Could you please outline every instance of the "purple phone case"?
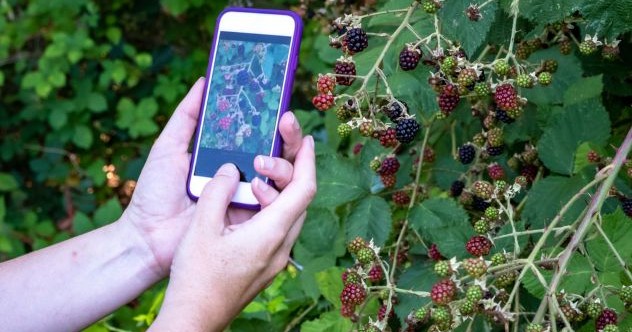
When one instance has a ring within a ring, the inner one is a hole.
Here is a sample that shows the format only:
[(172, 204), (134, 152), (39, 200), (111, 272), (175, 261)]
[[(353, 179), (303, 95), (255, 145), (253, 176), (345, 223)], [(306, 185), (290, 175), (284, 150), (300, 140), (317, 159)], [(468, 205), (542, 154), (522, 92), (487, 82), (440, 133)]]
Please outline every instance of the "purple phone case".
[[(278, 157), (281, 155), (282, 139), (278, 130), (278, 125), (282, 115), (288, 110), (292, 92), (295, 71), (297, 67), (303, 26), (301, 17), (294, 12), (287, 10), (260, 9), (252, 8), (229, 7), (222, 11), (217, 19), (209, 57), (209, 61), (206, 73), (206, 77), (205, 88), (202, 101), (206, 100), (206, 96), (208, 80), (210, 76), (211, 65), (214, 59), (215, 49), (218, 36), (219, 23), (224, 14), (228, 12), (238, 12), (259, 13), (284, 15), (292, 17), (295, 23), (295, 29), (290, 50), (287, 78), (285, 81), (283, 89), (284, 93), (281, 97), (279, 115), (277, 119), (277, 130), (275, 133), (275, 142), (272, 148), (271, 156)], [(197, 201), (198, 197), (192, 194), (190, 190), (190, 182), (193, 175), (193, 157), (192, 155), (186, 186), (187, 194), (193, 200)], [(204, 119), (199, 115), (195, 133), (195, 139), (193, 147), (193, 152), (197, 151), (199, 132)], [(232, 202), (231, 205), (237, 207), (254, 210), (260, 209), (260, 205), (254, 205)], [(205, 104), (200, 104), (200, 115), (202, 114)], [(272, 184), (268, 178), (268, 184)]]

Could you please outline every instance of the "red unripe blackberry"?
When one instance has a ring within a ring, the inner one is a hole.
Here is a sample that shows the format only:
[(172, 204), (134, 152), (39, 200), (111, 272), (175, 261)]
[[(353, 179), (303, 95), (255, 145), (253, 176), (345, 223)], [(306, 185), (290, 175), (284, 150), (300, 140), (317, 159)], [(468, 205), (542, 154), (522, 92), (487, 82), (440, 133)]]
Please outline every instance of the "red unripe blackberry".
[(617, 314), (614, 310), (607, 308), (605, 308), (597, 318), (596, 320), (595, 329), (596, 332), (600, 332), (604, 329), (606, 325), (613, 324), (617, 324)]
[(395, 186), (396, 182), (396, 175), (394, 174), (390, 175), (381, 175), (381, 180), (385, 188), (391, 188)]
[(381, 133), (379, 137), (380, 143), (383, 146), (388, 148), (389, 147), (393, 147), (397, 146), (398, 142), (397, 137), (397, 133), (396, 129), (389, 127), (389, 128), (382, 132)]
[(357, 254), (360, 249), (367, 247), (367, 243), (364, 239), (360, 237), (357, 237), (351, 241), (347, 244), (347, 248), (349, 252), (353, 254)]
[(453, 301), (456, 293), (456, 284), (450, 279), (444, 279), (433, 285), (430, 294), (431, 298), (434, 303), (438, 305), (446, 305)]
[(442, 254), (439, 251), (437, 245), (433, 243), (429, 248), (428, 251), (428, 257), (433, 260), (436, 261), (442, 260), (443, 258)]
[(343, 304), (340, 309), (341, 315), (342, 317), (349, 318), (353, 317), (355, 313), (355, 305)]
[(343, 40), (343, 46), (344, 44), (349, 52), (353, 53), (357, 53), (362, 51), (368, 47), (368, 37), (366, 33), (363, 29), (359, 28), (353, 28), (348, 30)]
[(333, 106), (334, 104), (334, 96), (330, 93), (326, 94), (320, 94), (314, 97), (313, 96), (312, 102), (313, 104), (318, 110), (323, 111), (327, 110)]
[(397, 158), (393, 156), (389, 156), (383, 160), (380, 167), (378, 171), (379, 174), (384, 175), (391, 175), (396, 174), (400, 167), (400, 164)]
[(480, 180), (473, 183), (472, 188), (472, 192), (477, 196), (483, 199), (483, 200), (487, 200), (491, 199), (494, 192), (494, 187), (490, 182)]
[(358, 128), (360, 135), (366, 137), (371, 137), (374, 131), (373, 123), (369, 120), (368, 120), (361, 122)]
[(371, 268), (368, 273), (368, 277), (371, 282), (374, 283), (380, 282), (384, 277), (384, 273), (382, 267), (378, 264), (374, 264)]
[(472, 163), (475, 157), (476, 153), (476, 151), (473, 145), (468, 143), (462, 146), (458, 149), (458, 153), (460, 162), (465, 165)]
[(405, 46), (402, 50), (399, 55), (399, 64), (403, 71), (407, 71), (412, 70), (416, 68), (419, 62), (422, 55), (421, 49), (418, 47), (414, 48), (409, 46)]
[(330, 92), (334, 93), (333, 92), (336, 84), (336, 80), (334, 76), (329, 74), (324, 75), (320, 74), (319, 74), (317, 82), (317, 90), (322, 94), (326, 94)]
[(491, 163), (487, 168), (488, 176), (493, 180), (500, 180), (504, 178), (505, 178), (505, 172), (503, 168), (497, 163)]
[(487, 271), (487, 266), (484, 260), (479, 258), (468, 258), (463, 261), (462, 264), (463, 269), (468, 273), (468, 275), (474, 278), (478, 278), (484, 275)]
[(471, 68), (463, 68), (459, 73), (458, 78), (457, 76), (457, 81), (459, 85), (459, 91), (462, 93), (466, 92), (468, 87), (473, 85), (476, 81), (478, 79), (478, 75), (477, 75), (475, 70)]
[(438, 97), (438, 104), (442, 114), (448, 116), (455, 110), (459, 103), (461, 98), (457, 86), (451, 84), (447, 84), (449, 85), (444, 86), (441, 92)]
[(466, 244), (466, 250), (472, 255), (476, 257), (484, 256), (490, 253), (492, 245), (491, 241), (487, 237), (479, 235), (475, 235)]
[(435, 161), (436, 157), (436, 155), (434, 150), (432, 147), (426, 146), (425, 150), (424, 148), (423, 158), (424, 162), (432, 163)]
[(356, 143), (358, 144), (355, 144), (352, 151), (354, 155), (358, 155), (363, 150), (361, 149), (365, 146), (361, 143)]
[(510, 84), (506, 83), (501, 85), (497, 86), (494, 94), (494, 99), (498, 107), (503, 110), (507, 111), (515, 109), (519, 107), (517, 99), (518, 94), (515, 88)]
[(612, 61), (616, 60), (619, 56), (620, 52), (619, 46), (617, 45), (605, 45), (602, 50), (602, 57), (608, 61)]
[(411, 199), (409, 195), (406, 191), (397, 191), (392, 194), (392, 198), (393, 202), (396, 206), (403, 207), (408, 206), (409, 202), (410, 203)]
[(632, 198), (622, 197), (620, 200), (623, 212), (629, 217), (632, 218)]
[(338, 60), (335, 64), (334, 71), (336, 75), (336, 80), (337, 84), (348, 86), (352, 84), (355, 79), (356, 71), (355, 63), (350, 60)]
[(593, 163), (598, 163), (601, 161), (601, 157), (600, 156), (596, 151), (592, 150), (590, 150), (587, 154), (587, 158), (588, 162)]
[(340, 298), (342, 305), (358, 305), (363, 303), (366, 298), (366, 291), (361, 284), (353, 283), (345, 285), (341, 293)]
[(405, 115), (407, 111), (407, 104), (404, 102), (394, 100), (382, 108), (381, 110), (391, 121), (396, 122), (400, 119), (399, 118)]
[(450, 192), (450, 196), (455, 197), (456, 197), (460, 196), (462, 192), (465, 187), (465, 183), (461, 181), (457, 180), (451, 184)]
[[(384, 304), (380, 306), (378, 313), (378, 318), (381, 322), (382, 321), (386, 318), (387, 314), (387, 305)], [(388, 316), (389, 319), (393, 317), (394, 315), (394, 313), (392, 309), (389, 311)]]
[(404, 118), (397, 122), (396, 129), (396, 139), (400, 142), (405, 144), (412, 142), (419, 131), (420, 127), (419, 123), (413, 118)]
[(537, 175), (538, 171), (538, 167), (534, 165), (528, 164), (529, 165), (524, 165), (521, 170), (521, 175), (525, 177), (526, 178), (528, 182), (533, 182), (535, 179)]

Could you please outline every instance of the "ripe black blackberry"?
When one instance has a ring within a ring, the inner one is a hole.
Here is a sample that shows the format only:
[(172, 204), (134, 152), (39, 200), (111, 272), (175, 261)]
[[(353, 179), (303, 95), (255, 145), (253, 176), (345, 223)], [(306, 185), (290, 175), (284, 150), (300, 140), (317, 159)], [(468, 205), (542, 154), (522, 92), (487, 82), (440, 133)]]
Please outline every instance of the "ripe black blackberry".
[(488, 146), (487, 145), (486, 150), (490, 157), (491, 156), (497, 156), (501, 155), (504, 151), (504, 145), (499, 145), (501, 146), (492, 147), (494, 146)]
[(495, 115), (496, 119), (504, 123), (509, 124), (513, 123), (515, 120), (508, 115), (506, 111), (502, 110), (497, 108), (495, 111)]
[(381, 175), (391, 175), (396, 174), (400, 167), (400, 164), (398, 160), (395, 156), (389, 156), (383, 160), (379, 169), (378, 168), (378, 173)]
[(461, 163), (465, 165), (469, 164), (474, 160), (476, 153), (475, 149), (473, 145), (469, 143), (467, 143), (459, 148), (458, 152)]
[(421, 51), (418, 47), (416, 48), (405, 46), (402, 50), (399, 55), (399, 64), (403, 71), (407, 71), (412, 70), (416, 68), (419, 62), (422, 55), (423, 55)]
[(478, 196), (474, 195), (473, 198), (472, 204), (472, 208), (477, 211), (484, 211), (489, 207), (492, 205), (483, 199)]
[(344, 39), (346, 44), (346, 48), (353, 53), (357, 53), (362, 51), (368, 47), (368, 37), (366, 33), (363, 29), (359, 28), (353, 28), (348, 30)]
[(406, 103), (404, 102), (394, 100), (382, 108), (382, 111), (391, 121), (396, 122), (398, 121), (400, 117), (404, 116), (407, 111), (408, 107)]
[(342, 85), (349, 86), (353, 83), (355, 79), (356, 71), (355, 62), (348, 60), (338, 60), (335, 64), (334, 71), (336, 75), (336, 83)]
[(622, 197), (620, 200), (623, 211), (627, 216), (632, 218), (632, 198)]
[(455, 180), (451, 185), (450, 191), (450, 195), (453, 197), (457, 197), (461, 195), (462, 192), (465, 187), (465, 183), (459, 180)]
[(400, 120), (397, 124), (396, 129), (396, 137), (398, 141), (405, 144), (413, 141), (420, 129), (420, 125), (415, 119), (411, 118), (405, 118)]

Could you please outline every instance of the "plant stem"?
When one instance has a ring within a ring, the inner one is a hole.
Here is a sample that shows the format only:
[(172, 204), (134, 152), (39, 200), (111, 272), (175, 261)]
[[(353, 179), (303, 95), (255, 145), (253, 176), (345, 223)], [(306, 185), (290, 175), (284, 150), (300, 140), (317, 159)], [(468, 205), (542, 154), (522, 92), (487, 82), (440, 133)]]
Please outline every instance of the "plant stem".
[(505, 60), (508, 61), (510, 57), (512, 57), (514, 53), (513, 52), (515, 41), (515, 37), (517, 30), (517, 23), (519, 12), (519, 0), (513, 0), (510, 7), (511, 7), (512, 16), (513, 16), (512, 30), (511, 34), (510, 43)]
[[(632, 146), (632, 126), (628, 132), (625, 139), (619, 148), (611, 164), (605, 168), (600, 173), (608, 176), (600, 186), (596, 195), (593, 196), (587, 212), (577, 228), (566, 249), (562, 252), (556, 273), (554, 274), (547, 292), (546, 297), (550, 298), (555, 297), (556, 290), (559, 285), (569, 263), (573, 253), (581, 242), (590, 226), (599, 214), (602, 206)], [(541, 304), (537, 317), (545, 310), (546, 304)]]
[(318, 302), (315, 301), (297, 317), (296, 317), (288, 324), (284, 330), (284, 332), (288, 332), (290, 331), (305, 318), (306, 315), (313, 310), (317, 306)]

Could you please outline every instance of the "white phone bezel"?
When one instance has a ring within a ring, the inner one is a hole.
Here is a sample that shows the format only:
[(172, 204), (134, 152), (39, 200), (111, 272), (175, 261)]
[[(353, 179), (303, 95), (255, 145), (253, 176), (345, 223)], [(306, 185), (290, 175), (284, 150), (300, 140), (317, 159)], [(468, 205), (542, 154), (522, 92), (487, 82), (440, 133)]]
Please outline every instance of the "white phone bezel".
[[(259, 34), (279, 36), (287, 36), (291, 37), (290, 45), (293, 45), (293, 40), (296, 27), (295, 21), (291, 16), (278, 14), (230, 11), (223, 14), (220, 19), (214, 42), (214, 53), (218, 51), (219, 35), (222, 31), (233, 32)], [(198, 145), (192, 156), (193, 160), (189, 184), (189, 191), (192, 196), (199, 197), (203, 189), (212, 177), (199, 176), (194, 174), (197, 163), (197, 158), (199, 146)], [(249, 182), (240, 182), (231, 202), (248, 205), (255, 206), (259, 204), (253, 193)], [(211, 82), (207, 80), (205, 97), (202, 106), (207, 104)], [(201, 138), (203, 122), (202, 120), (196, 141), (199, 142)], [(213, 54), (213, 62), (210, 69), (209, 74), (212, 73), (215, 65), (216, 54)], [(206, 109), (203, 107), (199, 118), (204, 119)], [(285, 69), (287, 71), (291, 59), (289, 57)], [(275, 125), (275, 132), (278, 130)], [(280, 112), (280, 108), (276, 113)], [(275, 143), (273, 140), (273, 147)]]

